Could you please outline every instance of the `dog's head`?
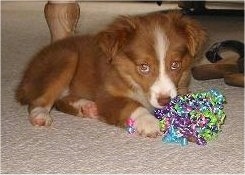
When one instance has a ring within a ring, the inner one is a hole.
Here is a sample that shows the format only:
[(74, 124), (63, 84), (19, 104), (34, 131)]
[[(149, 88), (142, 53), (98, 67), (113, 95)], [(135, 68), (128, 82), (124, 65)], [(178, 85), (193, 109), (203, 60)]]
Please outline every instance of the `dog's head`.
[(142, 94), (153, 107), (160, 107), (166, 104), (169, 100), (171, 98), (177, 95), (177, 86), (183, 72), (189, 68), (195, 57), (201, 48), (205, 40), (205, 33), (201, 26), (195, 21), (177, 12), (172, 12), (165, 14), (153, 14), (142, 16), (138, 16), (134, 17), (124, 16), (117, 19), (104, 31), (99, 34), (99, 43), (102, 50), (105, 54), (108, 60), (116, 69), (123, 78), (130, 86), (133, 92), (139, 92), (128, 95), (133, 98), (138, 99), (137, 95)]

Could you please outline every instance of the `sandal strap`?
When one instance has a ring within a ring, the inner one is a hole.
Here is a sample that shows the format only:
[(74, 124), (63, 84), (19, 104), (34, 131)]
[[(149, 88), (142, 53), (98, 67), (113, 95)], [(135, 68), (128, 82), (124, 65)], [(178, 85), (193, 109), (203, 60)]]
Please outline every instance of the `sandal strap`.
[(226, 50), (231, 50), (239, 54), (239, 59), (243, 59), (244, 57), (244, 43), (240, 42), (241, 41), (231, 40), (225, 40), (227, 41), (218, 42), (214, 43), (206, 53), (205, 55), (210, 62), (214, 63), (222, 59), (224, 59), (220, 56), (220, 52)]

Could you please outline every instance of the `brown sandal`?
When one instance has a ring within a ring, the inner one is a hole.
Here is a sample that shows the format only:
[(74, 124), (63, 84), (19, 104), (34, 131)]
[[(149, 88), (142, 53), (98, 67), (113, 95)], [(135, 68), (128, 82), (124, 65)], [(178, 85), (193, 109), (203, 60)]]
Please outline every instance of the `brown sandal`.
[(239, 73), (237, 65), (233, 64), (219, 64), (213, 63), (215, 64), (206, 64), (198, 66), (192, 68), (192, 73), (193, 77), (197, 80), (202, 80), (217, 79), (224, 78), (225, 75), (231, 73)]
[(242, 87), (244, 87), (244, 74), (240, 73), (235, 73), (231, 74), (228, 74), (224, 76), (224, 80), (226, 84), (233, 86)]
[[(195, 79), (200, 80), (204, 80), (215, 79), (224, 78), (225, 83), (232, 86), (244, 87), (244, 44), (238, 41), (228, 40), (229, 41), (225, 41), (218, 43), (216, 43), (207, 51), (206, 56), (209, 61), (213, 63), (214, 64), (206, 64), (197, 66), (192, 68), (192, 74)], [(226, 49), (228, 48), (237, 52), (240, 56), (238, 60), (235, 63), (234, 59), (228, 62), (233, 62), (232, 64), (230, 63), (226, 63), (223, 59), (218, 53), (222, 50)]]

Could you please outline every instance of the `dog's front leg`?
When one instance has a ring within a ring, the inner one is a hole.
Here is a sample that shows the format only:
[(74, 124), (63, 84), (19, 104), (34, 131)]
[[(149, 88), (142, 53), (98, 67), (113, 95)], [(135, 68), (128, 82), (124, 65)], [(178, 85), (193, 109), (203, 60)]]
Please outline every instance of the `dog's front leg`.
[(178, 84), (177, 90), (179, 95), (184, 95), (191, 92), (189, 90), (189, 86), (191, 79), (191, 73), (189, 69), (185, 71), (184, 71), (182, 75)]
[(126, 121), (131, 118), (134, 122), (134, 126), (135, 128), (137, 133), (143, 136), (150, 137), (155, 137), (161, 134), (159, 125), (159, 121), (144, 107), (139, 103), (133, 100), (128, 98), (118, 97), (111, 97), (103, 95), (103, 98), (97, 100), (96, 102), (101, 119), (107, 123), (117, 125), (122, 127), (126, 127)]
[(135, 128), (138, 134), (139, 134), (143, 136), (150, 137), (156, 137), (159, 135), (161, 135), (159, 124), (159, 122), (146, 108), (142, 107), (138, 107), (131, 113), (130, 117), (134, 122)]

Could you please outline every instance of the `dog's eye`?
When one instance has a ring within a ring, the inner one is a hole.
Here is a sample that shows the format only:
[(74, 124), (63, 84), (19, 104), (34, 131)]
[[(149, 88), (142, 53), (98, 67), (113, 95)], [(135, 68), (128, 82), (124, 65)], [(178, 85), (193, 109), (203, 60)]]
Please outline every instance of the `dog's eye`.
[(143, 74), (145, 74), (145, 75), (150, 73), (150, 69), (151, 69), (149, 64), (145, 63), (138, 65), (138, 71)]
[(177, 61), (173, 61), (171, 64), (171, 70), (175, 71), (180, 69), (181, 67), (181, 62)]

